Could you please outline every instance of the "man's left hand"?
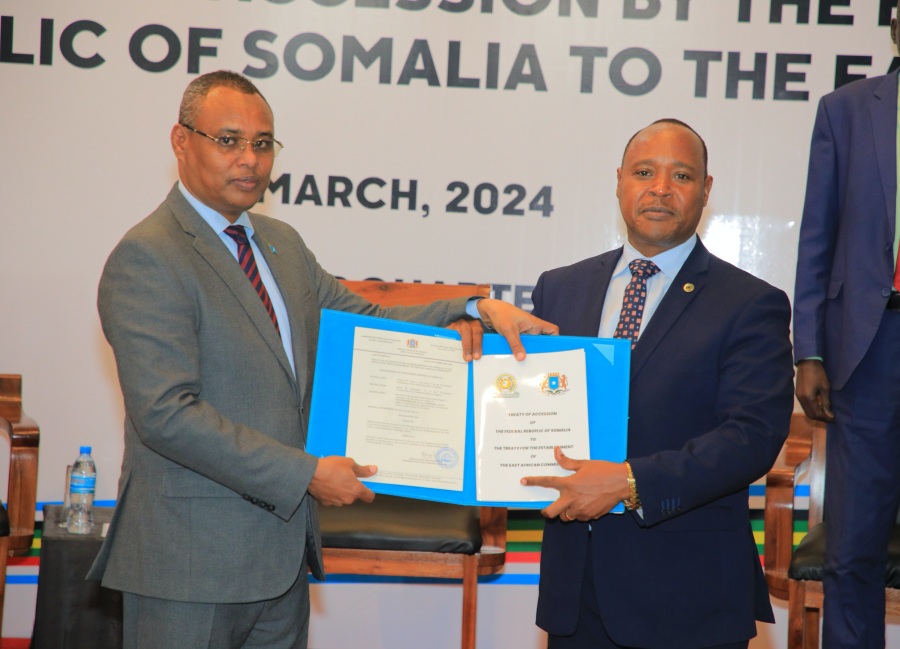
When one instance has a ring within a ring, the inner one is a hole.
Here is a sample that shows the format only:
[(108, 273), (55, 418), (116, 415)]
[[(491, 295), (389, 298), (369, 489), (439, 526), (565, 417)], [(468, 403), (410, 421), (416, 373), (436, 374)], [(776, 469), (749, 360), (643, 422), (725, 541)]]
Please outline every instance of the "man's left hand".
[(624, 464), (597, 460), (577, 460), (568, 458), (557, 445), (554, 450), (555, 458), (561, 467), (574, 473), (566, 477), (550, 476), (524, 477), (520, 483), (526, 486), (539, 486), (554, 489), (560, 492), (559, 498), (543, 510), (542, 514), (548, 518), (558, 517), (565, 522), (574, 520), (589, 521), (604, 515), (620, 502), (629, 497), (630, 493), (627, 478), (627, 469)]

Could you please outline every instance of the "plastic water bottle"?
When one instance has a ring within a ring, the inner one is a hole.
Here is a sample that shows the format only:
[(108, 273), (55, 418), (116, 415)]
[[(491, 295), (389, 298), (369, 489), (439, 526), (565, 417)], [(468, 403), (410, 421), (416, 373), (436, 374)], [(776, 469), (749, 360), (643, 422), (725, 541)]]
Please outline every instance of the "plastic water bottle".
[(93, 525), (92, 510), (95, 490), (96, 476), (95, 462), (91, 456), (91, 446), (81, 446), (78, 456), (72, 468), (69, 491), (70, 508), (67, 517), (67, 528), (69, 533), (76, 534), (90, 534)]

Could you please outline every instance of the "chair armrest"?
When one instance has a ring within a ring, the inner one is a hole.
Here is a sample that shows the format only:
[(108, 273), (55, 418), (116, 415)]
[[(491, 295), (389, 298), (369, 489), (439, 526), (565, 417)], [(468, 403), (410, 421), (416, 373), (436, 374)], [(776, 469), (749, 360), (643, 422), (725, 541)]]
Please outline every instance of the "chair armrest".
[(9, 545), (9, 556), (19, 556), (27, 554), (30, 550), (33, 541), (37, 488), (38, 455), (40, 435), (38, 424), (21, 410), (21, 377), (17, 375), (0, 375), (0, 433), (5, 434), (10, 440), (9, 482), (8, 486), (7, 505), (11, 529)]
[(793, 525), (794, 491), (797, 476), (807, 465), (812, 449), (812, 430), (802, 414), (795, 414), (792, 418), (789, 435), (772, 468), (766, 476), (766, 484), (764, 518), (764, 553), (766, 577), (772, 595), (782, 599), (788, 599), (787, 573), (793, 550)]
[(482, 552), (506, 552), (507, 523), (508, 513), (506, 508), (500, 507), (491, 507), (483, 506), (480, 511), (480, 522), (482, 541)]

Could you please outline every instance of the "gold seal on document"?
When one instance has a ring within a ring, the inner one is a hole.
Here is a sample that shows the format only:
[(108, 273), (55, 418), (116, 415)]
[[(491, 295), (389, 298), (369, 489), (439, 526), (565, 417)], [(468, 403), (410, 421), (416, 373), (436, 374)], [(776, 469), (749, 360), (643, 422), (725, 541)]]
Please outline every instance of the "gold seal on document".
[(512, 374), (499, 374), (495, 380), (495, 388), (500, 395), (506, 395), (515, 394), (517, 385), (516, 379)]

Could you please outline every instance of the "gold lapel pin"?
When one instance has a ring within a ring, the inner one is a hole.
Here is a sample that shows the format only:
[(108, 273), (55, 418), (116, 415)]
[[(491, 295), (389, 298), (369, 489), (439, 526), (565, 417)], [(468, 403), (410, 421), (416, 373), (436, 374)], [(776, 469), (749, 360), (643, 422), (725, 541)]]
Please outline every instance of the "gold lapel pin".
[(683, 287), (684, 292), (689, 293), (694, 291), (696, 286), (692, 283), (685, 283)]

